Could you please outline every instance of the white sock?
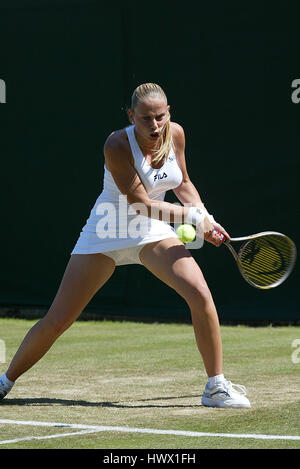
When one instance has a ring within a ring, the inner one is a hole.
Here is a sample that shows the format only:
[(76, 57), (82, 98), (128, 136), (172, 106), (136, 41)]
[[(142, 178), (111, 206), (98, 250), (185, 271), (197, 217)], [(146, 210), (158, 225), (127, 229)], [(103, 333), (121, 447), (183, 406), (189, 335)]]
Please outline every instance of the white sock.
[(5, 372), (0, 378), (0, 383), (4, 388), (9, 390), (13, 387), (14, 383), (15, 382), (10, 381), (7, 377)]
[(225, 374), (221, 374), (211, 377), (208, 378), (208, 383), (209, 387), (213, 387), (217, 385), (219, 383), (225, 380), (224, 375)]

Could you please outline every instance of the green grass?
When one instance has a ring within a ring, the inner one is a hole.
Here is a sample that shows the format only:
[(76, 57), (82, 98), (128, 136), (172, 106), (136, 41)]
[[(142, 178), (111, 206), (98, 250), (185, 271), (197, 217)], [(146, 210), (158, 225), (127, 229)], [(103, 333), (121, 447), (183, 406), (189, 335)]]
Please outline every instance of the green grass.
[[(0, 404), (0, 419), (40, 421), (162, 429), (220, 433), (235, 433), (282, 435), (300, 435), (299, 387), (300, 363), (293, 363), (291, 356), (294, 350), (291, 345), (294, 339), (300, 338), (300, 327), (270, 327), (222, 326), (225, 376), (233, 382), (245, 385), (252, 405), (250, 409), (218, 409), (206, 408), (201, 405), (201, 396), (206, 380), (204, 368), (196, 346), (192, 326), (176, 324), (148, 324), (128, 322), (109, 322), (78, 321), (61, 336), (44, 358), (18, 380), (12, 391)], [(191, 437), (113, 432), (101, 432), (91, 434), (41, 440), (32, 440), (0, 445), (0, 449), (36, 449), (40, 448), (85, 449), (97, 448), (106, 449), (173, 449), (222, 448), (226, 449), (267, 448), (300, 448), (300, 441), (243, 439), (214, 437)], [(28, 329), (33, 325), (34, 321), (1, 318), (0, 323), (0, 337), (6, 344), (6, 364), (0, 364), (0, 375), (4, 371)], [(36, 435), (41, 436), (67, 432), (65, 428), (53, 428), (0, 424), (0, 441)]]

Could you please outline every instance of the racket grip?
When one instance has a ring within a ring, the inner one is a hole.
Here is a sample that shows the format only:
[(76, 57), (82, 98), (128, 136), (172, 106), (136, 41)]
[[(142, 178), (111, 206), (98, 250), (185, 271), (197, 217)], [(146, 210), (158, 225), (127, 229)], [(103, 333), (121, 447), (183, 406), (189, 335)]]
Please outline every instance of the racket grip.
[(223, 235), (220, 231), (214, 230), (213, 233), (214, 234), (219, 236), (222, 242), (222, 243), (227, 239), (224, 234)]

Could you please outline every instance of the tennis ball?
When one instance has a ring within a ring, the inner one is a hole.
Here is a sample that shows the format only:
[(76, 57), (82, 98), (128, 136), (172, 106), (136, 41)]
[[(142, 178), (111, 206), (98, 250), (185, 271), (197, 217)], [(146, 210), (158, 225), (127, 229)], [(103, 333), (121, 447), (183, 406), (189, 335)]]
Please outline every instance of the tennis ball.
[(195, 239), (196, 235), (196, 231), (192, 225), (187, 224), (183, 224), (183, 225), (178, 226), (176, 230), (176, 233), (179, 239), (184, 243), (191, 242)]

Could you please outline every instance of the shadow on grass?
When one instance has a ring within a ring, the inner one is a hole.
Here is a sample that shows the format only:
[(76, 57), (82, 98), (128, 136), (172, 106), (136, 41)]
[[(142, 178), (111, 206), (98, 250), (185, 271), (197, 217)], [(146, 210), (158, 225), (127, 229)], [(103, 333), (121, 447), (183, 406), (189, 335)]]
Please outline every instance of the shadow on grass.
[(113, 402), (108, 401), (98, 402), (94, 402), (82, 400), (74, 400), (51, 398), (29, 398), (19, 399), (21, 398), (11, 399), (7, 398), (0, 402), (0, 406), (57, 406), (55, 405), (64, 406), (72, 406), (95, 407), (106, 407), (126, 409), (131, 408), (195, 408), (202, 407), (200, 402), (201, 400), (201, 395), (187, 395), (183, 396), (160, 397), (148, 399), (142, 399), (137, 402), (142, 402), (166, 400), (170, 400), (186, 398), (192, 398), (199, 397), (199, 404), (147, 404), (130, 404), (122, 403), (117, 401)]

